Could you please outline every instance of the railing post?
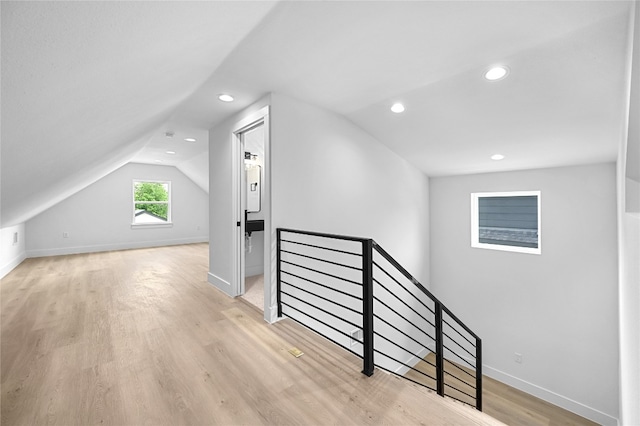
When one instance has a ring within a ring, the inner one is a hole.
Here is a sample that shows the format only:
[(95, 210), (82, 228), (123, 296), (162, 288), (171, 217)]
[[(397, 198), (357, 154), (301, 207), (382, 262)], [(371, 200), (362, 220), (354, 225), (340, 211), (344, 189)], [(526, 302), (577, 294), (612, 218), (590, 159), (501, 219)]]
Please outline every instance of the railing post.
[(443, 315), (442, 304), (439, 302), (435, 302), (435, 312), (436, 356), (436, 367), (437, 389), (437, 394), (443, 397), (445, 393), (444, 376), (444, 354), (443, 331)]
[(374, 349), (373, 342), (374, 338), (373, 325), (373, 241), (370, 239), (362, 241), (362, 252), (363, 296), (363, 317), (362, 321), (363, 325), (363, 369), (362, 373), (368, 376), (372, 375), (374, 371)]
[(281, 289), (281, 230), (278, 228), (276, 231), (277, 236), (276, 259), (277, 288), (277, 313), (278, 319), (282, 317)]
[(482, 412), (482, 344), (481, 339), (477, 338), (476, 341), (476, 409)]

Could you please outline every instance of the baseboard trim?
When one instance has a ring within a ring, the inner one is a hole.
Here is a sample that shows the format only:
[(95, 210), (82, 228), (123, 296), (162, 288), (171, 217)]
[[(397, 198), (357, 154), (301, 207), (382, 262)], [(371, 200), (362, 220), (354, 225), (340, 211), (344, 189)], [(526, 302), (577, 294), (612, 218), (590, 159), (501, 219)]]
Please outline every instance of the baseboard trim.
[(27, 250), (27, 257), (32, 258), (65, 255), (90, 253), (111, 251), (148, 248), (177, 245), (209, 242), (209, 238), (201, 236), (167, 240), (143, 241), (96, 245), (69, 247), (45, 249)]
[(263, 275), (264, 273), (264, 266), (262, 265), (246, 265), (245, 268), (245, 277), (249, 277), (259, 275)]
[(211, 272), (208, 272), (208, 276), (207, 280), (209, 284), (210, 284), (230, 297), (234, 297), (232, 290), (232, 286), (231, 283), (219, 277)]
[(602, 425), (611, 426), (618, 426), (619, 420), (607, 414), (566, 397), (558, 394), (534, 384), (523, 380), (483, 364), (483, 374), (510, 386), (569, 411)]
[[(430, 350), (426, 348), (422, 348), (418, 354), (412, 356), (409, 360), (404, 363), (413, 367), (425, 358), (429, 354)], [(411, 369), (405, 365), (400, 365), (394, 372), (395, 374), (403, 376)]]
[(11, 260), (1, 267), (0, 268), (0, 279), (3, 278), (24, 261), (27, 257), (27, 256), (26, 252), (21, 252), (18, 256)]

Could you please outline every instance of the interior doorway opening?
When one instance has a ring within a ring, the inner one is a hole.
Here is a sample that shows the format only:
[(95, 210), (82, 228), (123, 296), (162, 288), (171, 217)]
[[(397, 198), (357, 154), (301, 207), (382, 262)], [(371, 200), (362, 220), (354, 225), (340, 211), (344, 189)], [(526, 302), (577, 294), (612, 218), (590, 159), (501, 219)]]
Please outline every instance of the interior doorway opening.
[(263, 311), (265, 310), (264, 285), (266, 239), (265, 224), (266, 214), (265, 210), (266, 196), (264, 188), (266, 159), (265, 138), (265, 123), (263, 119), (240, 133), (242, 167), (241, 168), (241, 189), (242, 205), (240, 210), (244, 212), (243, 249), (241, 255), (244, 259), (240, 271), (243, 282), (241, 296), (250, 303)]

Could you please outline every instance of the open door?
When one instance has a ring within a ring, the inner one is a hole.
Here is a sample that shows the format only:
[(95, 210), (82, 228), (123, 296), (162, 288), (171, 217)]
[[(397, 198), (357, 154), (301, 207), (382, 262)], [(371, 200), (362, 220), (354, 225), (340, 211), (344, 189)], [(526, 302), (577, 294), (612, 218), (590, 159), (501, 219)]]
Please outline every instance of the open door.
[(239, 124), (233, 133), (235, 146), (233, 151), (234, 173), (234, 184), (233, 193), (237, 196), (234, 204), (235, 234), (233, 252), (235, 261), (234, 296), (245, 296), (248, 301), (263, 310), (265, 321), (272, 322), (276, 320), (275, 298), (272, 289), (271, 254), (270, 191), (269, 166), (269, 139), (268, 108), (265, 108)]

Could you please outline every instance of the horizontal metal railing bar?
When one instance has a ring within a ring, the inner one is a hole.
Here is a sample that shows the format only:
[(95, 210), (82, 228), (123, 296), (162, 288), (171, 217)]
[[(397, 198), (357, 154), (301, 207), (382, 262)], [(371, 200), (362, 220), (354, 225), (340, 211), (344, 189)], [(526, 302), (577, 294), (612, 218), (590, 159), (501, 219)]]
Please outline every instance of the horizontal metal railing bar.
[[(437, 379), (433, 377), (426, 373), (416, 369), (403, 362), (398, 360), (391, 356), (385, 353), (381, 352), (377, 350), (374, 350), (375, 352), (388, 358), (402, 365), (423, 375), (433, 380), (437, 381)], [(400, 375), (394, 372), (391, 373), (401, 377), (406, 378), (406, 377)], [(383, 368), (378, 365), (376, 363), (377, 368)], [(384, 369), (388, 372), (390, 370)], [(424, 385), (422, 386), (429, 387), (425, 385)]]
[[(374, 282), (376, 283), (399, 301), (416, 314), (420, 317), (430, 325), (435, 328), (435, 324), (430, 321), (412, 307), (410, 306), (396, 295), (392, 292), (385, 286), (379, 282), (374, 278)], [(389, 307), (389, 306), (385, 304), (385, 306), (386, 306), (393, 311), (395, 311), (396, 310)]]
[(292, 287), (323, 300), (324, 300), (334, 305), (352, 312), (356, 314), (361, 315), (361, 312), (357, 310), (339, 303), (335, 302), (335, 301), (325, 297), (317, 294), (313, 292), (302, 288), (295, 285), (282, 280), (281, 282)]
[(363, 299), (359, 296), (356, 296), (347, 292), (340, 290), (337, 289), (333, 287), (315, 281), (308, 278), (304, 277), (301, 276), (288, 271), (281, 271), (281, 273), (287, 274), (311, 283), (336, 292), (355, 299), (360, 301)]
[[(421, 300), (407, 289), (407, 288), (394, 277), (387, 272), (387, 271), (374, 261), (373, 264), (378, 267), (378, 269), (386, 275), (402, 288), (405, 292), (422, 304), (425, 308), (435, 315), (435, 312)], [(375, 281), (379, 283), (378, 284), (382, 285), (379, 281)], [(438, 301), (434, 301), (435, 304)]]
[(475, 368), (475, 365), (472, 364), (464, 358), (458, 354), (454, 351), (449, 348), (445, 345), (443, 344), (444, 349), (446, 349), (452, 354), (459, 358), (461, 360), (468, 364), (471, 368)]
[[(281, 259), (281, 263), (284, 263), (297, 267), (321, 274), (327, 276), (328, 276), (347, 282), (360, 286), (362, 286), (362, 283), (351, 280), (332, 274), (325, 272), (319, 271), (312, 268), (306, 267), (292, 262), (286, 261)], [(281, 271), (284, 272), (286, 271)]]
[[(362, 355), (352, 350), (344, 345), (325, 335), (317, 331), (310, 327), (301, 320), (294, 317), (289, 314), (285, 314), (289, 318), (295, 321), (306, 328), (325, 338), (333, 343), (338, 346), (344, 349), (362, 359)], [(331, 328), (340, 333), (346, 336), (346, 334), (317, 319), (313, 318), (313, 320), (319, 322), (324, 325)], [(287, 304), (286, 306), (304, 314), (304, 313), (293, 307)]]
[(362, 257), (362, 253), (356, 253), (348, 251), (327, 247), (316, 245), (305, 243), (290, 240), (282, 239), (281, 238), (281, 242), (283, 242), (300, 245), (315, 248), (326, 250), (339, 253), (347, 254), (355, 256)]
[[(378, 365), (376, 365), (376, 367), (391, 374), (395, 375), (404, 379), (412, 382), (416, 384), (431, 390), (436, 391), (436, 389), (423, 383), (417, 381), (408, 377), (398, 375), (397, 373), (386, 368)], [(381, 354), (385, 357), (387, 355)]]
[[(374, 300), (380, 303), (385, 306), (393, 312), (399, 317), (411, 325), (416, 329), (425, 335), (434, 342), (435, 338), (430, 335), (417, 326), (407, 319), (403, 317), (398, 313), (376, 297), (374, 297)], [(389, 323), (385, 320), (378, 316), (374, 312), (374, 317), (375, 317), (386, 323), (390, 326), (394, 328), (399, 332), (403, 334), (408, 337), (410, 337), (406, 334)], [(416, 341), (419, 344), (426, 347), (424, 344)]]
[(475, 348), (476, 346), (476, 342), (473, 342), (461, 333), (460, 332), (457, 328), (447, 322), (446, 319), (443, 318), (443, 322), (448, 325), (451, 329), (455, 331), (464, 339), (468, 342)]
[[(362, 326), (358, 325), (339, 316), (330, 312), (311, 303), (295, 296), (288, 293), (284, 291), (281, 291), (282, 293), (307, 305), (339, 320), (356, 328), (362, 328)], [(346, 334), (348, 337), (351, 337)], [(291, 307), (291, 305), (287, 305)]]
[(373, 240), (373, 248), (415, 285), (426, 295), (435, 302), (440, 303), (444, 312), (445, 312), (455, 321), (476, 339), (480, 338), (461, 321), (441, 302), (414, 277), (403, 267), (388, 253)]
[[(447, 387), (453, 389), (463, 394), (468, 396), (474, 400), (475, 400), (475, 396), (473, 396), (459, 389), (454, 386), (450, 385), (445, 382), (444, 384), (446, 388)], [(445, 393), (448, 396), (452, 396), (450, 395), (449, 395)]]
[[(449, 338), (449, 340), (455, 343), (462, 349), (466, 352), (473, 358), (475, 359), (475, 354), (472, 353), (465, 348), (459, 343), (454, 339), (444, 332), (443, 331), (443, 335)], [(474, 347), (475, 349), (475, 346)]]
[[(470, 373), (459, 366), (455, 363), (446, 359), (445, 358), (445, 362), (446, 362), (450, 365), (458, 369), (471, 377), (475, 379), (476, 377), (475, 375)], [(446, 372), (446, 369), (445, 370)]]
[(292, 233), (320, 237), (332, 239), (347, 240), (349, 241), (362, 242), (370, 240), (367, 238), (348, 236), (336, 234), (324, 233), (308, 231), (299, 230), (284, 228), (277, 228), (282, 232)]
[(446, 370), (446, 368), (445, 367), (444, 373), (449, 376), (457, 380), (462, 383), (466, 386), (471, 388), (473, 390), (477, 389), (476, 388), (467, 382), (457, 376)]
[[(410, 351), (383, 335), (379, 333), (374, 331), (374, 335), (376, 335), (381, 338), (382, 338), (390, 343), (414, 357), (417, 355), (411, 351)], [(424, 361), (432, 365), (434, 365), (427, 361)], [(427, 348), (423, 346), (424, 350), (425, 349)], [(387, 355), (385, 354), (385, 356), (389, 356)]]
[(292, 255), (299, 256), (310, 259), (338, 266), (355, 270), (362, 271), (362, 267), (355, 267), (350, 265), (346, 265), (338, 262), (335, 262), (315, 257), (298, 253), (285, 250), (281, 249), (282, 254), (283, 253), (287, 253)]

